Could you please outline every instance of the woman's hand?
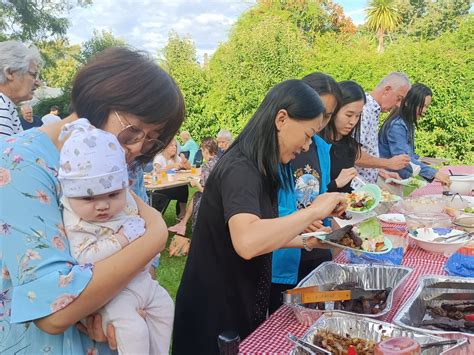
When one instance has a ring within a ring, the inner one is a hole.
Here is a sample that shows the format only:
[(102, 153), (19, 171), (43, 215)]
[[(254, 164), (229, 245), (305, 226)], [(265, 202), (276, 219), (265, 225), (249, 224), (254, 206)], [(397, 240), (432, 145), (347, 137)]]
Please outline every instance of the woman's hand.
[[(106, 335), (103, 331), (101, 314), (95, 312), (95, 314), (89, 315), (86, 320), (87, 326), (80, 322), (76, 326), (78, 330), (88, 335), (91, 340), (98, 342), (107, 342), (111, 350), (116, 350), (117, 346), (115, 330), (114, 326), (111, 324), (107, 324)], [(136, 311), (141, 317), (145, 319), (146, 315), (146, 311), (142, 309), (137, 309)]]
[[(102, 326), (102, 319), (100, 314), (96, 313), (88, 316), (86, 320), (87, 326), (80, 322), (76, 324), (78, 330), (88, 335), (91, 340), (98, 342), (107, 342), (111, 350), (117, 350), (117, 344), (116, 340), (115, 329), (112, 324), (107, 324), (106, 334), (104, 334)], [(144, 316), (139, 312), (142, 317)]]
[(330, 215), (337, 216), (341, 214), (345, 211), (347, 206), (345, 194), (339, 193), (325, 193), (318, 196), (312, 203), (309, 208), (319, 209), (321, 219), (322, 218), (325, 218)]
[[(157, 238), (161, 239), (161, 243), (160, 252), (165, 248), (168, 234), (167, 228), (162, 216), (160, 212), (155, 209), (147, 204), (140, 198), (136, 194), (131, 191), (132, 195), (137, 203), (138, 210), (140, 217), (145, 220), (145, 227), (147, 232), (140, 238)], [(151, 227), (153, 233), (148, 233), (150, 230)]]
[(340, 173), (336, 179), (335, 178), (336, 185), (339, 189), (340, 188), (348, 184), (352, 179), (358, 175), (357, 171), (353, 166), (352, 168), (342, 169)]
[(435, 179), (441, 182), (441, 184), (446, 186), (450, 186), (451, 182), (449, 177), (450, 176), (446, 174), (439, 171), (435, 174)]
[(409, 164), (411, 160), (409, 155), (405, 154), (401, 154), (388, 159), (387, 166), (387, 168), (393, 170), (400, 170), (404, 168)]
[(179, 164), (179, 169), (190, 169), (191, 167), (191, 165), (189, 161), (184, 155), (183, 153), (180, 154), (181, 160)]
[(328, 233), (332, 231), (333, 230), (329, 227), (324, 226), (322, 221), (320, 220), (316, 221), (315, 221), (304, 230), (305, 233), (318, 232), (328, 232)]
[(398, 173), (394, 172), (387, 171), (382, 169), (379, 169), (379, 176), (384, 179), (392, 178), (398, 180), (400, 179), (400, 177)]

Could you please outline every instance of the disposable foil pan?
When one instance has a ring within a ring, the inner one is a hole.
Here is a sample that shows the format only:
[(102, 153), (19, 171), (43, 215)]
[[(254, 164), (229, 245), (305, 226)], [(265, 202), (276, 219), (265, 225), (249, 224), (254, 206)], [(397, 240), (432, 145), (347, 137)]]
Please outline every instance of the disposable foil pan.
[[(377, 314), (364, 314), (365, 317), (377, 318), (381, 317), (388, 313), (392, 307), (394, 297), (398, 294), (400, 287), (413, 270), (407, 267), (376, 264), (369, 265), (365, 264), (340, 264), (332, 262), (324, 262), (314, 270), (297, 285), (297, 287), (303, 287), (330, 284), (333, 283), (339, 284), (347, 282), (356, 282), (358, 286), (362, 287), (366, 290), (373, 290), (384, 289), (390, 287), (392, 290), (388, 296), (385, 309)], [(334, 302), (326, 302), (325, 306), (326, 310), (318, 310), (307, 308), (302, 305), (290, 305), (293, 309), (296, 317), (299, 322), (309, 326), (324, 312), (334, 310)], [(338, 311), (343, 313), (356, 314), (352, 312)]]
[[(307, 331), (301, 339), (313, 344), (313, 339), (318, 330), (327, 330), (338, 334), (370, 340), (378, 342), (388, 337), (397, 337), (401, 336), (408, 337), (415, 339), (420, 345), (437, 341), (444, 340), (444, 338), (424, 332), (418, 329), (409, 329), (404, 327), (357, 315), (350, 315), (335, 311), (326, 313), (319, 318)], [(423, 355), (457, 354), (459, 350), (465, 347), (467, 340), (464, 338), (458, 340), (458, 344), (448, 345), (442, 347), (427, 349), (422, 352)], [(294, 347), (291, 354), (296, 355), (308, 354), (308, 352), (298, 347)]]
[[(429, 300), (442, 294), (455, 292), (457, 293), (470, 292), (474, 293), (474, 278), (439, 276), (432, 275), (421, 277), (419, 281), (419, 285), (416, 290), (402, 307), (394, 318), (394, 322), (399, 325), (404, 326), (411, 329), (418, 330), (452, 339), (458, 339), (463, 337), (467, 337), (470, 343), (460, 354), (474, 354), (474, 334), (451, 331), (435, 330), (420, 328), (420, 325), (426, 312), (426, 307)], [(452, 287), (446, 288), (426, 288), (439, 282), (449, 282)], [(460, 290), (455, 288), (457, 284), (472, 285), (472, 288), (465, 288)]]

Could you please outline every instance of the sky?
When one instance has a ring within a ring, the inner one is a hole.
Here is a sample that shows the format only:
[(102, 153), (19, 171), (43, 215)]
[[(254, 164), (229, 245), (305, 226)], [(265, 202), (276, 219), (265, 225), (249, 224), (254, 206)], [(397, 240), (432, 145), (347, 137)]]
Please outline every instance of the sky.
[[(71, 44), (80, 44), (91, 38), (94, 29), (111, 31), (115, 37), (122, 38), (130, 45), (138, 49), (148, 51), (154, 55), (166, 45), (169, 32), (174, 29), (180, 36), (189, 35), (195, 43), (199, 60), (201, 61), (205, 53), (212, 55), (220, 43), (226, 41), (231, 27), (242, 13), (255, 4), (255, 0), (93, 0), (93, 5), (84, 8), (78, 7), (72, 9), (68, 15), (70, 22), (68, 34)], [(364, 20), (364, 8), (368, 0), (336, 0), (335, 2), (343, 6), (345, 13), (352, 18), (355, 24), (361, 24)]]

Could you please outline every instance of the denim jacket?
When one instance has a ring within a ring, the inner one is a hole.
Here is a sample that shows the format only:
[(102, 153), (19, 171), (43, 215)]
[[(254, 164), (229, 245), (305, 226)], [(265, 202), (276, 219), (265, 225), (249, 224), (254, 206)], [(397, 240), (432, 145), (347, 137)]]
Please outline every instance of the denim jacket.
[[(283, 248), (273, 252), (272, 267), (272, 283), (297, 284), (298, 273), (301, 256), (301, 250), (296, 248)], [(321, 137), (314, 135), (312, 139), (315, 145), (319, 159), (321, 174), (321, 181), (320, 194), (327, 192), (327, 186), (330, 181), (330, 151), (331, 145), (325, 142)], [(281, 188), (278, 192), (278, 201), (279, 217), (287, 216), (297, 211), (296, 195), (295, 190), (294, 181), (292, 178), (289, 189)], [(322, 222), (326, 226), (330, 226), (330, 221), (326, 219)], [(289, 164), (287, 167), (292, 176), (293, 172)]]
[[(419, 161), (419, 156), (415, 154), (414, 141), (414, 132), (410, 133), (409, 129), (404, 121), (401, 117), (397, 117), (379, 132), (379, 149), (380, 157), (385, 158), (390, 158), (397, 155), (404, 154), (409, 154), (412, 163), (421, 167), (420, 175), (427, 180), (432, 181), (437, 171), (433, 168)], [(397, 171), (401, 178), (404, 179), (411, 177), (413, 172), (412, 168), (409, 164), (407, 167)]]

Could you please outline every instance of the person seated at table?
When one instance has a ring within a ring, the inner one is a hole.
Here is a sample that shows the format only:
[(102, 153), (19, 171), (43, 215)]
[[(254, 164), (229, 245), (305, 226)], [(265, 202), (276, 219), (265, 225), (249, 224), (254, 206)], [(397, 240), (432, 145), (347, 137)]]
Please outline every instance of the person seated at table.
[(175, 232), (176, 234), (170, 247), (170, 256), (175, 255), (179, 256), (186, 255), (189, 247), (189, 239), (185, 237), (187, 223), (192, 216), (192, 231), (194, 230), (201, 199), (205, 185), (210, 173), (219, 159), (218, 154), (218, 146), (216, 141), (211, 138), (204, 138), (201, 144), (201, 149), (205, 163), (201, 166), (201, 175), (199, 181), (193, 180), (190, 181), (190, 185), (198, 190), (194, 195), (191, 203), (188, 203), (184, 218), (177, 224), (167, 229), (171, 232)]
[(219, 150), (219, 157), (223, 155), (225, 151), (226, 151), (233, 141), (232, 134), (230, 131), (221, 129), (218, 133), (217, 136), (217, 142)]
[(188, 158), (191, 165), (194, 165), (195, 156), (199, 148), (199, 147), (195, 141), (193, 140), (188, 131), (182, 131), (179, 135), (183, 143), (181, 146), (181, 152), (184, 153), (190, 152)]
[[(177, 148), (176, 141), (174, 138), (163, 151), (155, 156), (153, 160), (154, 169), (157, 174), (161, 173), (162, 171), (186, 169), (190, 169), (192, 164), (182, 155), (177, 155)], [(160, 190), (155, 197), (155, 191), (153, 194), (153, 207), (158, 206), (159, 202), (160, 196), (165, 195), (170, 200), (176, 200), (176, 213), (177, 219), (181, 220), (184, 216), (189, 193), (187, 185)]]
[[(419, 160), (419, 156), (415, 152), (414, 134), (420, 118), (424, 115), (432, 101), (432, 92), (430, 88), (423, 84), (419, 83), (412, 86), (398, 108), (391, 112), (389, 116), (382, 126), (379, 132), (379, 150), (382, 157), (389, 158), (401, 154), (408, 154), (411, 159), (411, 163), (417, 165), (421, 168), (419, 175), (430, 182), (434, 179), (439, 181), (444, 185), (449, 185), (450, 181), (449, 176), (427, 165)], [(412, 165), (408, 166), (397, 171), (401, 178), (409, 178), (413, 173)]]

